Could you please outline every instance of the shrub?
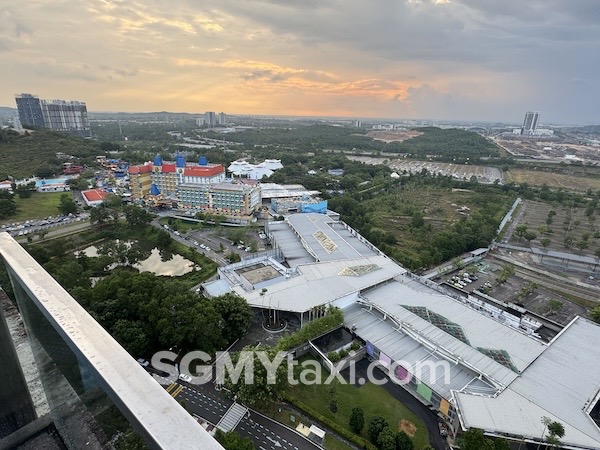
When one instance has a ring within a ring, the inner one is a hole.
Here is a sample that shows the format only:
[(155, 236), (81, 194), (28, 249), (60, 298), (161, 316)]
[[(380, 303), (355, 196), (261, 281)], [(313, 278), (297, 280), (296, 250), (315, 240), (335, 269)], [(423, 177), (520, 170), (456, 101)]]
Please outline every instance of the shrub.
[(340, 353), (333, 351), (331, 352), (329, 352), (327, 356), (329, 360), (333, 363), (340, 361), (341, 357)]
[(312, 339), (321, 335), (342, 325), (343, 321), (343, 312), (338, 308), (334, 307), (330, 307), (326, 316), (314, 320), (295, 332), (280, 339), (276, 347), (280, 351), (290, 350)]
[(355, 434), (328, 418), (315, 411), (309, 406), (303, 403), (294, 397), (284, 394), (284, 399), (305, 413), (329, 428), (342, 437), (350, 441), (360, 448), (368, 450), (377, 450), (377, 447), (369, 442), (365, 439)]

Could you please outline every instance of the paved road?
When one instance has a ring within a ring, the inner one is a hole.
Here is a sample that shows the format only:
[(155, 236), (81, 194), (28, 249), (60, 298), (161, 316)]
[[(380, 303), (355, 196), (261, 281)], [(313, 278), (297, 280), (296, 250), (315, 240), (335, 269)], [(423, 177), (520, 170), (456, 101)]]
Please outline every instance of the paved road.
[[(285, 426), (254, 411), (250, 410), (250, 414), (244, 417), (235, 429), (242, 437), (250, 437), (258, 450), (317, 450), (322, 448)], [(177, 401), (185, 400), (186, 407), (189, 411), (213, 424), (217, 424), (233, 402), (215, 389), (212, 383), (200, 385), (191, 385), (154, 375), (159, 381)]]
[(190, 247), (201, 253), (205, 254), (206, 256), (214, 261), (221, 266), (229, 264), (223, 256), (223, 254), (215, 252), (209, 244), (210, 249), (207, 250), (195, 245), (194, 242), (196, 240), (200, 243), (203, 242), (196, 238), (192, 235), (189, 237), (181, 234), (177, 235), (172, 229), (165, 229), (158, 219), (154, 219), (151, 223), (152, 225), (165, 231), (169, 232), (172, 238), (186, 246)]

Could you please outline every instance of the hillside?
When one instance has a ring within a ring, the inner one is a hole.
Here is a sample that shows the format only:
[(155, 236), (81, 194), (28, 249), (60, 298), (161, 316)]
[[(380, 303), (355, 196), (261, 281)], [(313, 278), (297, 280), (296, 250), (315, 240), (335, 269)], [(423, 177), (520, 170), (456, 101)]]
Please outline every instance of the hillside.
[(80, 157), (88, 157), (98, 154), (98, 146), (97, 142), (74, 137), (68, 135), (41, 129), (22, 136), (12, 130), (0, 129), (0, 181), (10, 176), (21, 178), (33, 176), (38, 169), (45, 167), (58, 168), (61, 162), (56, 159), (56, 153), (61, 152)]

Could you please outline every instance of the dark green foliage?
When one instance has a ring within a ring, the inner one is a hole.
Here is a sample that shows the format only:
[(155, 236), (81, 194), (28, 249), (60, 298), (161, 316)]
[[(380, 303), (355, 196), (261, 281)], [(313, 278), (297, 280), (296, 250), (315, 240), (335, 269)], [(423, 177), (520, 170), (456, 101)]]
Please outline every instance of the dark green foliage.
[(0, 161), (0, 172), (18, 178), (30, 177), (35, 174), (49, 176), (60, 171), (60, 165), (56, 158), (56, 153), (61, 152), (81, 158), (91, 157), (98, 154), (98, 144), (95, 142), (44, 129), (37, 129), (35, 132), (21, 136), (14, 132), (7, 130), (0, 130), (0, 153), (3, 157)]
[(395, 435), (396, 446), (396, 450), (413, 450), (414, 446), (413, 442), (410, 438), (406, 433), (402, 431), (398, 431)]
[(243, 439), (238, 433), (234, 432), (223, 433), (221, 430), (217, 429), (215, 435), (215, 439), (227, 450), (254, 450), (255, 448), (251, 439), (247, 437)]
[(460, 162), (470, 161), (468, 163), (475, 163), (481, 157), (500, 157), (499, 149), (494, 143), (476, 133), (458, 129), (442, 129), (434, 127), (418, 128), (422, 135), (399, 143), (390, 143), (384, 151), (396, 153), (405, 153), (413, 157), (426, 158), (432, 157), (433, 160)]
[(389, 427), (388, 423), (383, 417), (379, 416), (374, 416), (369, 420), (368, 433), (369, 438), (373, 443), (378, 443), (378, 439), (380, 434), (384, 429)]
[(553, 421), (553, 422), (549, 423), (547, 427), (549, 434), (556, 437), (560, 438), (564, 437), (565, 433), (565, 431), (564, 427), (562, 423)]
[[(133, 355), (148, 354), (155, 350), (174, 347), (212, 352), (222, 347), (226, 342), (222, 334), (220, 326), (222, 319), (210, 301), (192, 294), (177, 280), (165, 280), (148, 272), (138, 273), (116, 268), (111, 274), (97, 283), (93, 288), (85, 290), (74, 290), (73, 294), (88, 311)], [(57, 277), (60, 282), (65, 282), (64, 278)]]
[(78, 208), (77, 205), (73, 199), (71, 194), (67, 193), (63, 193), (60, 198), (60, 203), (58, 208), (62, 215), (66, 215), (71, 214), (77, 212)]
[(41, 178), (48, 178), (52, 177), (55, 173), (56, 172), (56, 168), (51, 167), (48, 165), (42, 165), (35, 170), (35, 176)]
[(595, 322), (600, 323), (600, 306), (598, 306), (590, 310), (590, 313), (589, 313), (591, 317)]
[(103, 205), (100, 205), (91, 209), (90, 214), (90, 222), (93, 224), (97, 224), (102, 225), (108, 222), (111, 218), (111, 211)]
[(510, 447), (507, 441), (503, 439), (493, 439), (485, 437), (482, 430), (473, 428), (463, 434), (458, 440), (461, 450), (509, 450)]
[(277, 344), (277, 349), (282, 350), (290, 350), (308, 341), (340, 326), (343, 322), (343, 312), (338, 308), (330, 307), (327, 312), (326, 316), (314, 320), (295, 332), (280, 339)]
[(344, 427), (324, 416), (305, 403), (301, 400), (284, 393), (284, 399), (299, 409), (328, 427), (333, 430), (339, 435), (352, 442), (360, 448), (371, 450), (376, 450), (375, 446), (365, 439), (349, 431)]
[(7, 195), (0, 196), (0, 219), (4, 219), (13, 215), (16, 214), (17, 208), (12, 196), (7, 193)]
[(152, 215), (142, 208), (137, 206), (130, 205), (123, 207), (123, 209), (128, 226), (133, 229), (142, 228), (148, 224), (152, 221)]
[[(253, 368), (252, 372), (253, 376), (251, 383), (245, 383), (246, 365), (241, 372), (239, 379), (235, 380), (231, 379), (229, 371), (226, 371), (225, 378), (225, 386), (244, 403), (249, 405), (264, 404), (268, 402), (279, 400), (288, 384), (287, 375), (287, 366), (284, 364), (279, 364), (274, 374), (274, 379), (269, 380), (267, 369), (255, 352), (247, 352), (252, 348), (245, 348), (245, 353), (235, 353), (230, 357), (234, 365), (243, 364), (242, 358), (253, 358), (249, 363)], [(257, 351), (264, 351), (271, 362), (276, 358), (278, 351), (273, 348), (261, 348)]]
[(232, 343), (236, 339), (247, 333), (253, 321), (254, 314), (251, 308), (244, 299), (234, 294), (225, 294), (225, 295), (211, 299), (212, 304), (223, 320), (222, 329), (222, 334), (224, 338), (228, 343)]
[(393, 430), (392, 431), (389, 427), (385, 427), (379, 434), (377, 438), (377, 444), (381, 450), (396, 450), (396, 436)]
[(351, 415), (349, 419), (349, 425), (352, 430), (357, 434), (361, 433), (364, 427), (365, 422), (363, 409), (359, 406), (355, 406), (352, 410)]
[[(141, 273), (127, 265), (113, 269), (107, 274), (108, 267), (113, 263), (132, 264), (148, 256), (161, 231), (150, 227), (134, 230), (119, 224), (107, 224), (106, 226), (61, 239), (55, 239), (45, 243), (28, 246), (28, 250), (120, 343), (134, 356), (147, 355), (176, 345), (183, 350), (203, 350), (209, 352), (222, 348), (228, 343), (230, 336), (243, 334), (246, 330), (249, 308), (231, 299), (222, 302), (218, 299), (214, 302), (190, 292), (190, 288), (205, 279), (213, 273), (215, 265), (198, 253), (180, 248), (180, 244), (173, 242), (173, 248), (163, 249), (161, 254), (168, 259), (174, 250), (202, 265), (203, 269), (175, 278), (157, 276), (148, 272)], [(82, 253), (73, 254), (73, 248), (86, 246), (95, 241), (100, 257), (89, 257)], [(104, 277), (91, 289), (90, 276)], [(128, 240), (132, 241), (131, 245), (121, 245)]]

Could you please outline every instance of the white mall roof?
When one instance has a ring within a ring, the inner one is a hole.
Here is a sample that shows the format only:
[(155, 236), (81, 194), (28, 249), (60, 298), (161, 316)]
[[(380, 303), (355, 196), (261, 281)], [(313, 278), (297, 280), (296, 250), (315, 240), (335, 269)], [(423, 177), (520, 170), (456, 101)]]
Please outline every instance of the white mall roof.
[(285, 221), (269, 223), (266, 228), (267, 232), (272, 239), (274, 246), (280, 248), (290, 267), (317, 261), (332, 261), (384, 255), (380, 251), (342, 222), (340, 222), (325, 214), (306, 213), (302, 214), (294, 214), (287, 217)]
[[(306, 264), (297, 267), (298, 274), (278, 283), (268, 286), (266, 295), (261, 295), (260, 289), (248, 292), (241, 286), (235, 286), (231, 289), (245, 299), (250, 306), (262, 308), (269, 306), (283, 311), (304, 312), (316, 306), (327, 304), (331, 302), (402, 274), (407, 271), (385, 256), (374, 256), (369, 258)], [(377, 266), (376, 269), (361, 275), (344, 275), (345, 271), (362, 266), (372, 265)]]
[(321, 192), (314, 190), (307, 190), (303, 185), (285, 185), (274, 183), (261, 183), (261, 195), (263, 199), (276, 198), (293, 198), (305, 196), (312, 196), (317, 195)]
[(460, 417), (464, 426), (481, 428), (491, 432), (525, 436), (538, 440), (544, 431), (541, 417), (546, 416), (563, 424), (565, 428), (565, 436), (561, 440), (564, 448), (600, 449), (600, 430), (587, 413), (587, 409), (592, 407), (598, 398), (600, 387), (600, 326), (577, 316), (550, 344), (549, 348), (536, 359), (524, 373), (496, 398), (482, 397), (456, 392), (455, 397), (461, 413)]
[[(440, 294), (425, 287), (420, 292), (402, 282), (395, 281), (369, 291), (362, 295), (370, 302), (401, 320), (410, 324), (424, 333), (435, 335), (435, 341), (444, 347), (454, 347), (457, 351), (464, 346), (468, 349), (479, 348), (504, 350), (509, 354), (514, 365), (520, 372), (524, 370), (546, 349), (546, 345), (541, 341), (518, 331), (499, 322), (447, 296)], [(403, 308), (399, 305), (425, 308), (444, 317), (460, 326), (469, 342), (470, 346), (444, 332), (439, 336), (439, 329), (425, 320)], [(504, 386), (518, 374), (500, 365), (502, 372), (507, 371), (507, 378), (502, 377)], [(474, 365), (479, 368), (481, 352), (476, 351)]]

